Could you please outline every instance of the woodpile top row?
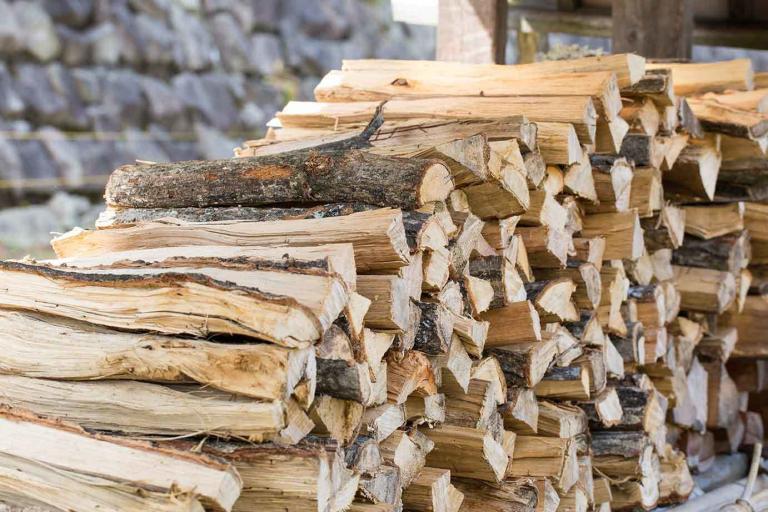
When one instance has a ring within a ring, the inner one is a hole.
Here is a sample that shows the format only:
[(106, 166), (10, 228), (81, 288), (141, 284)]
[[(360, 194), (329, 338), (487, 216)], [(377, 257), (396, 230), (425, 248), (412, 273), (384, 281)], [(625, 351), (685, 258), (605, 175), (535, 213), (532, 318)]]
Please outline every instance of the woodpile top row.
[(105, 191), (106, 209), (93, 229), (71, 231), (52, 240), (57, 260), (0, 261), (0, 502), (61, 510), (410, 511), (568, 511), (649, 509), (686, 500), (694, 486), (691, 474), (711, 467), (714, 456), (762, 441), (766, 380), (762, 334), (768, 320), (763, 281), (768, 260), (768, 159), (768, 78), (753, 74), (749, 60), (698, 64), (651, 63), (627, 54), (513, 66), (401, 61), (348, 61), (324, 77), (315, 92), (318, 102), (289, 102), (272, 122), (266, 138), (245, 143), (231, 160), (126, 165), (114, 171)]

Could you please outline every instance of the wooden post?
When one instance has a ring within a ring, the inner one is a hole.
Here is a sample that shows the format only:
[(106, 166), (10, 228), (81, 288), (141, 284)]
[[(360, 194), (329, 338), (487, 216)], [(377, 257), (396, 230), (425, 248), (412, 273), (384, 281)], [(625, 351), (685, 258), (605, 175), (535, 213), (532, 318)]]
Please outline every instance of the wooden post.
[(504, 63), (507, 37), (507, 0), (444, 0), (439, 2), (437, 45), (437, 60), (476, 63)]
[(634, 52), (649, 58), (687, 59), (692, 57), (693, 14), (694, 0), (613, 0), (612, 7), (613, 42), (612, 53)]

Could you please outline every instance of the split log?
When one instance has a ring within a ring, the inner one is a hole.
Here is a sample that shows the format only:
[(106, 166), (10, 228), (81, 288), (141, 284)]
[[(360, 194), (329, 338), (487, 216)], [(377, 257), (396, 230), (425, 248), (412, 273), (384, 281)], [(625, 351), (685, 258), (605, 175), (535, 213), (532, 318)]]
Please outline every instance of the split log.
[[(1, 302), (5, 306), (25, 309), (72, 318), (84, 319), (96, 324), (132, 330), (148, 330), (169, 334), (191, 334), (205, 337), (209, 334), (238, 334), (267, 340), (286, 346), (305, 346), (314, 342), (339, 314), (348, 300), (347, 291), (338, 277), (322, 273), (247, 271), (212, 268), (170, 269), (69, 270), (33, 264), (5, 262), (0, 269), (6, 283), (6, 291)], [(48, 302), (42, 303), (35, 298), (42, 295), (48, 296)], [(232, 318), (233, 312), (249, 311), (247, 315), (239, 314)], [(296, 299), (290, 296), (301, 290)], [(111, 301), (110, 296), (120, 298)]]
[(598, 200), (596, 187), (589, 155), (587, 151), (582, 149), (580, 158), (565, 169), (564, 174), (564, 185), (565, 189), (580, 198), (590, 201), (594, 203)]
[(683, 243), (685, 224), (685, 213), (683, 209), (668, 204), (664, 204), (658, 214), (640, 221), (643, 229), (643, 236), (647, 250), (653, 252), (663, 249), (678, 249)]
[(751, 90), (753, 86), (753, 80), (754, 74), (751, 61), (747, 59), (736, 59), (728, 61), (697, 63), (682, 63), (660, 62), (647, 63), (647, 68), (653, 70), (663, 68), (671, 70), (675, 93), (679, 95), (686, 95), (701, 94), (707, 92), (721, 92), (727, 90)]
[(733, 233), (744, 230), (745, 203), (741, 202), (699, 206), (698, 205), (684, 206), (685, 216), (685, 233), (707, 240)]
[(36, 378), (68, 380), (126, 379), (165, 382), (195, 382), (225, 391), (265, 400), (288, 399), (302, 382), (310, 383), (309, 400), (314, 394), (315, 368), (314, 348), (289, 349), (272, 344), (230, 344), (114, 331), (60, 317), (52, 317), (30, 313), (3, 311), (0, 315), (0, 330), (6, 334), (0, 339), (0, 366), (4, 373)]
[(433, 395), (419, 396), (413, 395), (409, 396), (405, 404), (405, 414), (407, 421), (415, 425), (423, 423), (434, 424), (445, 422), (445, 397), (441, 392)]
[(726, 362), (730, 357), (735, 347), (738, 340), (738, 330), (733, 327), (725, 327), (704, 335), (696, 348), (697, 355), (703, 359), (709, 361), (715, 361)]
[(538, 426), (539, 405), (536, 399), (535, 393), (531, 389), (516, 387), (509, 389), (507, 400), (502, 409), (502, 414), (504, 421), (504, 428), (512, 431), (516, 433), (530, 432), (536, 435)]
[(643, 237), (637, 210), (630, 210), (626, 212), (614, 213), (605, 213), (589, 215), (584, 218), (584, 226), (581, 235), (588, 238), (602, 236), (606, 239), (605, 259), (625, 259), (634, 260), (641, 257), (644, 249)]
[(735, 422), (739, 412), (738, 405), (738, 390), (722, 362), (703, 363), (703, 365), (708, 375), (708, 405), (707, 428), (727, 428)]
[(584, 263), (577, 266), (570, 266), (564, 269), (539, 269), (536, 273), (537, 278), (543, 280), (555, 280), (565, 278), (571, 279), (574, 283), (576, 287), (572, 296), (576, 307), (582, 310), (593, 310), (599, 305), (602, 292), (602, 283), (600, 277), (600, 273), (596, 266), (590, 263)]
[(361, 212), (339, 217), (301, 220), (261, 222), (244, 222), (240, 221), (205, 223), (188, 223), (170, 220), (117, 229), (102, 229), (94, 231), (75, 230), (54, 239), (52, 245), (59, 258), (95, 256), (110, 252), (173, 246), (206, 245), (242, 246), (246, 245), (269, 246), (310, 246), (334, 243), (353, 243), (357, 270), (363, 272), (373, 270), (381, 271), (397, 269), (409, 263), (409, 253), (401, 211), (386, 208)]
[[(314, 90), (317, 101), (336, 102), (383, 101), (400, 98), (431, 98), (447, 96), (470, 97), (564, 96), (577, 95), (588, 95), (594, 98), (600, 115), (609, 118), (615, 117), (621, 108), (621, 100), (615, 74), (608, 72), (566, 73), (547, 75), (547, 79), (521, 77), (515, 70), (498, 67), (490, 68), (486, 66), (465, 64), (457, 74), (449, 71), (438, 72), (424, 67), (413, 67), (406, 69), (333, 70), (326, 74)], [(574, 87), (574, 79), (578, 85)]]
[(527, 343), (541, 340), (541, 324), (538, 312), (533, 304), (529, 301), (512, 302), (501, 308), (489, 310), (481, 315), (480, 319), (489, 323), (489, 329), (485, 344), (486, 348), (509, 345), (516, 343)]
[(716, 270), (692, 267), (674, 266), (675, 282), (681, 296), (681, 309), (688, 310), (721, 313), (728, 309), (736, 297), (736, 284), (733, 274)]
[(547, 437), (554, 437), (566, 439), (574, 437), (587, 431), (587, 419), (583, 410), (579, 407), (566, 404), (560, 404), (545, 400), (538, 403), (538, 417), (535, 429), (524, 429), (518, 432), (523, 435), (535, 435)]
[(397, 507), (402, 507), (402, 490), (399, 471), (397, 467), (389, 465), (381, 465), (377, 470), (370, 475), (365, 475), (361, 476), (357, 494), (362, 498), (369, 500), (375, 504), (388, 506), (392, 511)]
[(566, 231), (559, 231), (546, 226), (538, 227), (518, 227), (515, 232), (520, 235), (528, 253), (528, 258), (532, 267), (536, 268), (539, 267), (543, 268), (560, 267), (566, 264), (571, 237)]
[[(560, 122), (573, 124), (582, 143), (591, 143), (594, 139), (596, 118), (597, 114), (590, 96), (560, 96), (556, 97), (536, 96), (518, 96), (490, 98), (462, 97), (392, 100), (388, 101), (380, 108), (385, 119), (395, 120), (411, 118), (466, 119), (497, 119), (508, 116), (508, 112), (514, 112), (527, 117), (532, 122)], [(350, 128), (359, 127), (370, 119), (379, 107), (379, 102), (323, 103), (291, 101), (276, 116), (283, 126), (322, 127)]]
[(391, 352), (387, 359), (387, 395), (389, 401), (399, 404), (405, 403), (408, 396), (417, 391), (427, 395), (433, 395), (437, 393), (437, 387), (431, 363), (426, 355), (416, 351), (408, 351), (401, 357), (396, 357)]
[[(203, 447), (203, 453), (225, 460), (238, 472), (243, 481), (243, 491), (233, 510), (239, 512), (256, 509), (274, 512), (287, 508), (303, 512), (315, 511), (318, 507), (339, 512), (347, 509), (353, 500), (359, 484), (360, 476), (347, 469), (342, 451), (336, 449), (336, 442), (327, 443), (318, 438), (310, 442), (287, 448), (273, 444), (244, 445), (220, 441), (207, 441)], [(181, 443), (187, 450), (193, 450), (199, 442), (193, 441)]]
[(633, 166), (624, 158), (617, 158), (610, 156), (592, 155), (591, 164), (598, 203), (587, 205), (587, 210), (592, 213), (622, 212), (627, 210), (630, 206)]
[(624, 412), (622, 404), (615, 388), (609, 387), (597, 396), (587, 402), (582, 402), (578, 405), (585, 413), (589, 421), (590, 429), (611, 427), (622, 424)]
[(320, 395), (313, 403), (309, 411), (309, 416), (314, 423), (313, 434), (322, 437), (327, 437), (341, 444), (345, 445), (355, 438), (362, 424), (364, 411), (364, 406), (356, 401), (340, 399), (325, 395)]
[(656, 137), (649, 135), (635, 133), (631, 133), (625, 136), (620, 149), (619, 154), (629, 160), (639, 167), (652, 167), (657, 168), (661, 167), (663, 156), (664, 156), (663, 149)]
[(568, 439), (521, 435), (516, 438), (514, 454), (507, 470), (507, 477), (538, 477), (552, 479), (558, 491), (566, 492), (578, 481), (578, 459), (576, 451), (576, 443)]
[(630, 187), (630, 195), (629, 208), (636, 208), (641, 217), (651, 217), (663, 207), (663, 197), (662, 174), (658, 169), (650, 167), (637, 167), (634, 170)]
[(527, 478), (506, 478), (501, 482), (497, 483), (465, 478), (452, 477), (451, 481), (464, 495), (464, 501), (460, 510), (468, 512), (499, 512), (533, 510), (536, 506), (538, 495), (537, 489), (533, 484), (532, 480)]
[(453, 317), (453, 332), (459, 337), (469, 355), (475, 358), (480, 358), (484, 349), (490, 326), (490, 322), (476, 320), (470, 317), (455, 315)]
[(656, 106), (651, 98), (646, 95), (636, 99), (633, 102), (623, 106), (619, 114), (629, 125), (631, 133), (640, 133), (651, 136), (656, 135), (660, 122), (660, 115)]
[(508, 76), (512, 74), (517, 77), (534, 78), (545, 78), (553, 73), (577, 73), (609, 71), (616, 74), (620, 88), (629, 87), (642, 79), (645, 72), (645, 59), (635, 54), (627, 53), (593, 57), (588, 57), (559, 61), (544, 61), (519, 65), (512, 67), (492, 64), (484, 65), (471, 64), (456, 62), (367, 59), (357, 60), (343, 60), (342, 69), (352, 71), (376, 69), (383, 69), (403, 71), (414, 70), (426, 70), (438, 73), (448, 73), (463, 77), (467, 73), (475, 74), (479, 72), (492, 76), (499, 74)]
[(427, 464), (432, 467), (450, 469), (456, 476), (491, 482), (498, 482), (503, 481), (509, 458), (502, 444), (494, 440), (492, 435), (472, 428), (445, 425), (425, 432), (427, 436), (434, 444), (434, 448), (427, 456)]
[(400, 485), (404, 489), (410, 485), (426, 465), (426, 457), (435, 447), (434, 443), (418, 429), (411, 429), (410, 431), (398, 430), (380, 443), (380, 449), (385, 461), (389, 464), (397, 467), (400, 471)]
[(535, 190), (530, 192), (530, 202), (527, 209), (520, 216), (520, 226), (547, 226), (556, 230), (564, 230), (567, 219), (567, 213), (560, 203), (558, 203), (553, 194), (545, 190)]
[(671, 170), (664, 173), (665, 196), (668, 191), (675, 197), (682, 200), (712, 200), (715, 195), (715, 188), (718, 177), (721, 161), (721, 155), (719, 151), (719, 140), (715, 137), (711, 137), (695, 144), (691, 142), (680, 154)]
[(548, 281), (541, 281), (525, 284), (528, 299), (534, 306), (543, 322), (560, 321), (574, 321), (578, 319), (578, 313), (570, 298), (577, 287), (572, 280), (567, 277)]
[(640, 77), (638, 81), (631, 85), (622, 86), (621, 92), (622, 96), (633, 98), (643, 98), (647, 97), (653, 100), (658, 106), (670, 105), (674, 104), (675, 95), (672, 83), (672, 71), (662, 67), (657, 69), (646, 69), (644, 75)]
[(733, 233), (705, 240), (690, 237), (686, 239), (684, 244), (673, 253), (673, 264), (682, 266), (706, 268), (737, 274), (746, 265), (750, 255), (749, 231), (744, 230), (737, 233)]
[(160, 267), (165, 268), (204, 268), (210, 266), (236, 269), (265, 270), (313, 269), (340, 274), (351, 291), (356, 288), (356, 277), (353, 247), (349, 244), (330, 244), (304, 247), (281, 247), (191, 246), (167, 247), (113, 252), (91, 257), (44, 260), (39, 263), (59, 267), (89, 269)]
[(557, 354), (556, 342), (551, 340), (538, 342), (516, 344), (491, 348), (487, 352), (497, 358), (507, 380), (507, 386), (515, 386), (536, 387), (545, 374), (550, 364)]
[(7, 510), (52, 510), (52, 508), (75, 510), (88, 510), (107, 509), (134, 512), (149, 510), (161, 512), (182, 511), (201, 512), (205, 509), (193, 492), (181, 492), (177, 489), (162, 490), (152, 489), (133, 489), (123, 484), (117, 484), (109, 480), (93, 476), (87, 476), (3, 453), (0, 457), (0, 495), (5, 503), (13, 504)]
[(747, 139), (757, 139), (768, 134), (768, 119), (763, 113), (747, 111), (704, 98), (688, 98), (687, 102), (705, 130)]
[(395, 276), (383, 275), (359, 275), (357, 292), (372, 301), (364, 320), (366, 325), (376, 329), (388, 330), (396, 332), (405, 330), (408, 326), (409, 316), (409, 293), (407, 282), (403, 279)]
[(587, 367), (579, 364), (575, 364), (567, 367), (560, 367), (554, 366), (547, 371), (540, 382), (535, 387), (535, 392), (538, 397), (558, 398), (564, 400), (587, 400), (590, 398), (591, 378), (590, 373)]
[[(20, 407), (45, 417), (58, 418), (78, 424), (89, 429), (133, 434), (165, 436), (184, 436), (204, 433), (216, 436), (238, 436), (257, 442), (273, 440), (295, 444), (312, 430), (312, 422), (298, 406), (277, 402), (258, 402), (247, 399), (236, 399), (229, 394), (187, 386), (175, 389), (148, 383), (118, 381), (108, 382), (66, 382), (2, 375), (0, 381), (6, 393), (0, 399), (0, 405), (7, 407)], [(129, 414), (124, 414), (125, 408), (131, 409)]]
[(468, 205), (473, 213), (483, 219), (499, 219), (522, 214), (530, 207), (530, 194), (523, 174), (512, 170), (505, 175), (504, 184), (493, 181), (488, 181), (465, 187), (455, 192), (463, 194)]
[[(17, 460), (28, 467), (30, 478), (41, 480), (38, 485), (49, 488), (42, 496), (34, 494), (35, 486), (17, 489), (13, 492), (34, 499), (57, 498), (52, 492), (52, 481), (44, 479), (34, 468), (55, 468), (54, 472), (44, 473), (66, 481), (77, 481), (89, 492), (74, 502), (77, 508), (83, 506), (82, 499), (111, 501), (109, 488), (117, 487), (115, 499), (128, 493), (139, 495), (146, 490), (151, 497), (147, 505), (152, 502), (167, 503), (167, 495), (177, 492), (187, 493), (208, 508), (231, 511), (244, 483), (234, 469), (209, 457), (168, 448), (155, 448), (146, 443), (88, 433), (81, 429), (61, 422), (41, 419), (30, 414), (3, 410), (0, 419), (1, 442), (0, 452), (5, 460)], [(67, 499), (73, 500), (77, 498), (70, 494)], [(108, 482), (108, 487), (100, 485)], [(55, 507), (62, 502), (54, 502)]]
[(451, 475), (450, 470), (425, 467), (419, 475), (403, 493), (403, 505), (406, 510), (422, 510), (432, 512), (458, 512), (464, 499), (463, 493), (454, 487), (451, 482)]
[(502, 308), (507, 304), (525, 300), (525, 291), (523, 287), (523, 283), (515, 269), (515, 263), (504, 256), (498, 255), (496, 256), (477, 257), (470, 259), (468, 267), (469, 275), (489, 282), (493, 288), (494, 293), (493, 298), (489, 306), (490, 309)]
[(542, 156), (547, 164), (554, 165), (566, 165), (575, 164), (579, 162), (582, 156), (582, 152), (578, 137), (573, 125), (564, 123), (544, 123), (537, 123), (537, 140)]

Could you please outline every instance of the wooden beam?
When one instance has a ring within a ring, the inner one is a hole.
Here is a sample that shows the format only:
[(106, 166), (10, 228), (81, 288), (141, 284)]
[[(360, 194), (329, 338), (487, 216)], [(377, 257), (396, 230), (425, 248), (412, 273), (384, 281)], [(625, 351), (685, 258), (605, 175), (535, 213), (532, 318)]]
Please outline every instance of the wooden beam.
[(687, 59), (692, 57), (693, 11), (693, 0), (613, 0), (612, 7), (613, 30), (612, 37), (612, 52), (634, 52), (646, 57)]
[(475, 63), (505, 63), (505, 53), (507, 37), (507, 0), (454, 0), (440, 2), (438, 12), (437, 51), (437, 60), (456, 61)]

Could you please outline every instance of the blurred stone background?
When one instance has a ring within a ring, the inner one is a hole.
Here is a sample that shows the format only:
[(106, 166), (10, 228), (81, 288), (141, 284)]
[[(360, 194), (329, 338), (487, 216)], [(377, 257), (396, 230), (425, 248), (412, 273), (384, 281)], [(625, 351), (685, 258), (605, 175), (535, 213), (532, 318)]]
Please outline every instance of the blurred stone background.
[[(63, 232), (75, 226), (91, 227), (99, 209), (105, 178), (117, 166), (137, 160), (162, 161), (202, 158), (227, 158), (242, 140), (262, 136), (265, 124), (284, 103), (292, 99), (312, 99), (312, 88), (329, 69), (339, 68), (342, 58), (434, 59), (435, 28), (393, 23), (389, 0), (0, 0), (0, 209), (0, 257), (50, 254), (46, 246), (52, 232)], [(560, 58), (588, 47), (609, 51), (608, 40), (548, 34), (550, 53)], [(696, 47), (695, 58), (703, 60), (752, 55), (758, 68), (768, 68), (765, 52)], [(516, 62), (515, 31), (510, 31), (507, 62)]]
[(339, 0), (0, 0), (0, 206), (12, 208), (0, 212), (0, 257), (31, 251), (39, 254), (52, 232), (64, 231), (75, 225), (91, 226), (99, 207), (90, 204), (98, 200), (107, 176), (115, 167), (135, 160), (164, 161), (201, 158), (226, 158), (241, 140), (262, 136), (265, 124), (288, 99), (312, 99), (312, 88), (327, 70), (339, 67), (342, 58), (434, 58), (434, 28), (392, 23), (389, 1)]

